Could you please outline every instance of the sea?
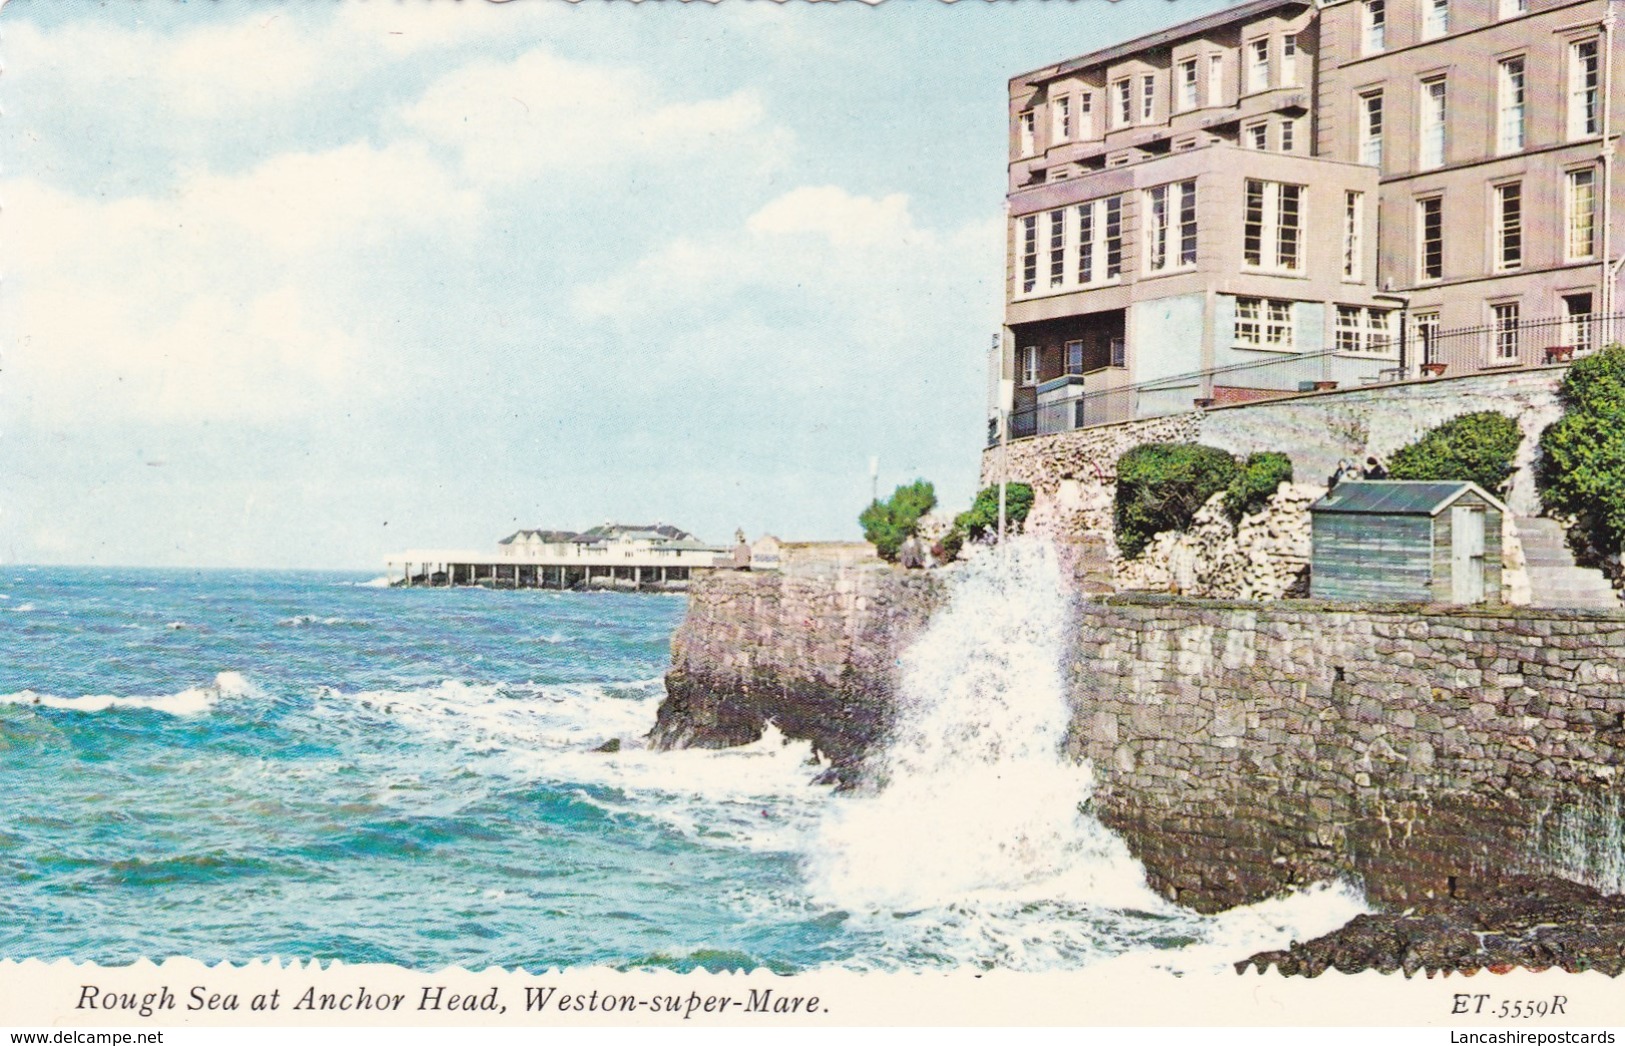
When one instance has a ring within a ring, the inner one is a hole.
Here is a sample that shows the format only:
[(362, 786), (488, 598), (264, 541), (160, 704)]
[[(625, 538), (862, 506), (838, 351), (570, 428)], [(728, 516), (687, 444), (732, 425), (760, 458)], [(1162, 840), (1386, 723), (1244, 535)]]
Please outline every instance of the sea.
[(769, 970), (1071, 969), (1105, 962), (1181, 973), (1223, 970), (1254, 952), (1327, 933), (1365, 909), (1357, 889), (1338, 882), (1209, 917), (1170, 903), (1152, 891), (1126, 846), (1090, 813), (1091, 771), (1060, 756), (1067, 715), (1059, 667), (1067, 609), (1054, 556), (1040, 543), (1017, 543), (958, 568), (949, 604), (905, 656), (899, 726), (876, 758), (878, 793), (834, 793), (809, 745), (769, 729), (759, 742), (726, 751), (647, 749), (683, 595), (395, 587), (365, 574), (0, 566), (0, 958), (72, 959), (113, 965), (178, 956), (239, 963), (257, 959), (383, 962), (417, 970), (465, 967)]

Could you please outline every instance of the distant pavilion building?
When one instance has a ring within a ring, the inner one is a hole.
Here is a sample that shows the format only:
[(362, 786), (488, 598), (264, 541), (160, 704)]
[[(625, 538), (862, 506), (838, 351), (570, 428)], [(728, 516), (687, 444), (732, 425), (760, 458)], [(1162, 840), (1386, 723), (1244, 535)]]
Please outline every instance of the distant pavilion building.
[(708, 545), (692, 534), (669, 524), (639, 525), (608, 523), (580, 533), (558, 530), (524, 529), (499, 540), (494, 550), (414, 549), (386, 556), (386, 570), (393, 584), (407, 586), (439, 586), (470, 585), (511, 588), (666, 590), (685, 590), (696, 572), (735, 567), (727, 549)]

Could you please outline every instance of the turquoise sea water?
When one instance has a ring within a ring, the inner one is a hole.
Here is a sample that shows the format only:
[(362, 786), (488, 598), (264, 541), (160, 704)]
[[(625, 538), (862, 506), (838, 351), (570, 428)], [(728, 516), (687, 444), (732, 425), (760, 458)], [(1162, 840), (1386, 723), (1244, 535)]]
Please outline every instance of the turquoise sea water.
[[(640, 739), (653, 723), (681, 596), (379, 588), (361, 575), (5, 567), (0, 580), (0, 956), (123, 962), (183, 954), (210, 961), (277, 957), (396, 963), (407, 967), (609, 965), (799, 970), (813, 967), (1072, 966), (1124, 956), (1201, 955), (1218, 962), (1351, 915), (1349, 898), (1333, 893), (1216, 922), (1168, 906), (1130, 884), (1093, 898), (1035, 880), (910, 901), (908, 889), (857, 890), (825, 868), (832, 852), (866, 845), (851, 829), (865, 802), (816, 787), (810, 749), (774, 737), (732, 752), (647, 752)], [(1118, 853), (1086, 859), (1112, 863), (1111, 883), (1138, 872)], [(882, 858), (864, 884), (895, 873)], [(618, 753), (592, 751), (610, 738), (623, 742)]]

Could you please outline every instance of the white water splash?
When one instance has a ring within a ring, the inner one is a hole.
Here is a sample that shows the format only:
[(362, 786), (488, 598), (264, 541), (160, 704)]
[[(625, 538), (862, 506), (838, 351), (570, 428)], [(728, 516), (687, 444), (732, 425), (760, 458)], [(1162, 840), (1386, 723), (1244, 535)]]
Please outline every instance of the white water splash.
[(1070, 716), (1060, 665), (1069, 612), (1062, 572), (1051, 547), (1034, 537), (1010, 541), (1002, 555), (982, 554), (954, 578), (950, 599), (903, 658), (895, 733), (873, 768), (886, 783), (880, 794), (841, 805), (830, 819), (810, 865), (815, 894), (845, 906), (906, 908), (957, 903), (976, 896), (1079, 902), (1106, 907), (1160, 910), (1167, 905), (1145, 885), (1143, 871), (1122, 842), (1082, 809), (1092, 794), (1092, 773), (1064, 756), (1062, 747)]
[(39, 693), (27, 690), (0, 696), (0, 703), (48, 707), (86, 713), (99, 712), (114, 708), (151, 710), (174, 715), (193, 715), (209, 711), (225, 698), (252, 697), (261, 693), (241, 672), (225, 671), (217, 674), (211, 683), (185, 689), (174, 694), (145, 696), (85, 695), (65, 697)]

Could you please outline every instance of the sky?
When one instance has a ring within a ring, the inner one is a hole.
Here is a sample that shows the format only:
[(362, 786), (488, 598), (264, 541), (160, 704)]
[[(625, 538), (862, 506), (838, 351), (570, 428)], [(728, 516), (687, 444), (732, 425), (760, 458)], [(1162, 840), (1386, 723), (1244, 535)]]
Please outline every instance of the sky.
[(1214, 10), (1215, 0), (889, 0), (881, 5), (723, 0), (719, 5), (550, 0), (315, 3), (13, 0), (0, 9), (0, 265), (0, 561), (41, 564), (369, 569), (404, 547), (486, 547), (518, 527), (586, 528), (608, 520), (673, 523), (722, 544), (738, 529), (790, 539), (855, 539), (875, 457), (882, 491), (925, 477), (950, 513), (969, 507), (985, 428), (988, 345), (1001, 317), (1007, 80), (1013, 75)]

